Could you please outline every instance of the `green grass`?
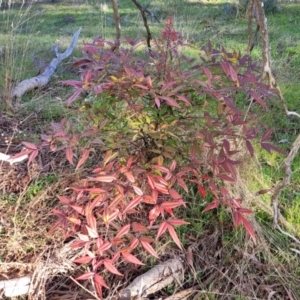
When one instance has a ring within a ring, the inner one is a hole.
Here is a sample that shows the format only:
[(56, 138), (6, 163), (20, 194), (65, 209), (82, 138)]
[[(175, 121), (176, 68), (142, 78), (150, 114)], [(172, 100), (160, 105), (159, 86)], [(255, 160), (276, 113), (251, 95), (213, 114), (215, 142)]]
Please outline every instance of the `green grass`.
[[(0, 51), (3, 44), (11, 47), (0, 53), (0, 87), (5, 90), (7, 76), (15, 82), (37, 75), (37, 70), (34, 65), (33, 56), (45, 61), (52, 61), (51, 47), (58, 42), (60, 51), (64, 51), (69, 44), (73, 34), (79, 27), (83, 27), (80, 39), (73, 56), (80, 57), (82, 42), (90, 42), (97, 36), (114, 39), (115, 30), (111, 8), (108, 1), (93, 1), (76, 4), (62, 1), (54, 4), (46, 3), (38, 3), (30, 7), (0, 10)], [(150, 9), (156, 13), (160, 23), (148, 23), (155, 38), (167, 17), (173, 14), (175, 24), (185, 41), (192, 46), (186, 50), (186, 55), (195, 57), (199, 49), (209, 41), (215, 46), (223, 46), (228, 50), (245, 52), (247, 45), (247, 20), (241, 16), (237, 18), (234, 10), (228, 11), (227, 1), (213, 1), (205, 2), (194, 0), (156, 0), (151, 2)], [(268, 14), (268, 25), (270, 36), (272, 63), (276, 77), (290, 109), (300, 112), (300, 4), (282, 4), (281, 12)], [(182, 243), (186, 247), (198, 240), (215, 227), (220, 226), (223, 234), (221, 241), (228, 253), (226, 263), (230, 262), (231, 248), (235, 245), (241, 245), (245, 237), (245, 229), (228, 227), (231, 215), (221, 209), (203, 214), (202, 211), (212, 198), (203, 199), (195, 192), (191, 191), (187, 196), (188, 209), (179, 212), (182, 218), (191, 223), (187, 226), (182, 226), (176, 229)], [(76, 74), (71, 73), (68, 67), (72, 57), (61, 65), (45, 91), (33, 91), (24, 96), (20, 103), (24, 114), (36, 113), (44, 121), (36, 127), (41, 132), (45, 124), (58, 121), (68, 113), (63, 103), (70, 94), (70, 89), (60, 84), (61, 80), (76, 78)], [(260, 108), (254, 107), (249, 112), (257, 115), (260, 126), (274, 127), (273, 143), (288, 150), (300, 131), (300, 121), (293, 117), (285, 117), (281, 103), (276, 99), (270, 99), (269, 110), (262, 113)], [(259, 190), (273, 186), (283, 175), (281, 168), (283, 157), (276, 153), (268, 153), (255, 146), (258, 164), (246, 169), (244, 174), (249, 190), (254, 194)], [(297, 156), (293, 164), (292, 184), (283, 191), (280, 201), (280, 209), (286, 219), (300, 235), (300, 156)], [(144, 40), (145, 32), (140, 15), (130, 0), (120, 0), (119, 5), (122, 27), (122, 36), (138, 37)], [(260, 207), (255, 207), (255, 198), (252, 205), (256, 213), (257, 219), (264, 229), (265, 235), (269, 236), (278, 260), (283, 263), (289, 263), (283, 251), (288, 251), (288, 239), (271, 228), (272, 217)], [(34, 180), (28, 188), (24, 197), (28, 201), (34, 201), (47, 186), (53, 184), (58, 178), (52, 174)], [(19, 199), (14, 195), (8, 195), (4, 200), (10, 206), (15, 205)], [(252, 53), (253, 59), (261, 59), (261, 49), (258, 44)], [(268, 205), (270, 201), (270, 194), (263, 194), (260, 199)], [(208, 293), (202, 299), (217, 299), (217, 296)], [(32, 252), (34, 247), (29, 245), (24, 251)], [(278, 144), (278, 142), (286, 139), (288, 143)], [(150, 1), (140, 0), (143, 6)], [(168, 293), (173, 292), (173, 287), (169, 287)], [(275, 250), (279, 243), (281, 250)], [(237, 296), (232, 299), (245, 299)]]

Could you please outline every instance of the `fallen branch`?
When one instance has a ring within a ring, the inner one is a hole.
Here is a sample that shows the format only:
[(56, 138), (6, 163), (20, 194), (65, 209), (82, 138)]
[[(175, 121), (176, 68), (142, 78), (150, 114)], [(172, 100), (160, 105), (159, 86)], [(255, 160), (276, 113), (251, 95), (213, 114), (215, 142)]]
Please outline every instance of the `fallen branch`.
[(10, 165), (20, 162), (21, 162), (27, 159), (28, 157), (28, 155), (23, 155), (19, 157), (15, 158), (11, 158), (13, 157), (12, 155), (8, 155), (1, 152), (0, 153), (0, 161), (5, 161), (9, 163), (10, 163)]
[(179, 259), (171, 259), (161, 264), (156, 266), (147, 272), (142, 275), (138, 277), (128, 286), (124, 290), (120, 292), (118, 299), (121, 300), (129, 300), (134, 298), (145, 297), (150, 294), (152, 294), (162, 289), (170, 284), (174, 281), (178, 283), (182, 283), (184, 272), (184, 267), (182, 261)]
[(0, 283), (0, 290), (3, 290), (5, 298), (6, 297), (16, 297), (25, 294), (27, 294), (29, 290), (31, 279), (31, 277), (29, 276), (19, 278), (10, 280), (1, 280)]
[(35, 271), (25, 276), (20, 278), (16, 278), (5, 280), (0, 280), (0, 299), (1, 297), (1, 291), (5, 297), (14, 297), (21, 296), (27, 294), (29, 295), (29, 299), (46, 299), (46, 297), (40, 295), (44, 292), (46, 281), (50, 278), (58, 274), (65, 274), (69, 272), (74, 269), (75, 265), (73, 264), (73, 260), (82, 254), (81, 250), (71, 248), (69, 245), (72, 241), (62, 248), (53, 252), (49, 253), (46, 261), (43, 257), (45, 256), (45, 252), (42, 253), (39, 260), (35, 264)]
[(73, 38), (69, 46), (66, 50), (66, 51), (62, 53), (58, 53), (58, 52), (57, 48), (55, 52), (56, 53), (56, 57), (52, 60), (43, 73), (35, 77), (21, 81), (16, 87), (12, 90), (11, 95), (12, 98), (20, 98), (27, 92), (36, 88), (39, 88), (44, 86), (47, 85), (51, 77), (54, 73), (57, 67), (61, 62), (63, 60), (70, 56), (74, 49), (78, 41), (79, 36), (81, 31), (81, 27), (79, 30), (74, 33)]

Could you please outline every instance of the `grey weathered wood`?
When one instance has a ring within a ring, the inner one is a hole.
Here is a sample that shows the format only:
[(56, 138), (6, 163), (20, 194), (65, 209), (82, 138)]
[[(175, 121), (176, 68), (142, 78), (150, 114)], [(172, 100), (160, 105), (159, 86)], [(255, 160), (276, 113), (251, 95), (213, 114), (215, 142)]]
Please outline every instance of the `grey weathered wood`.
[(70, 56), (74, 49), (78, 41), (79, 36), (81, 31), (81, 27), (79, 30), (74, 33), (73, 38), (69, 46), (66, 50), (65, 52), (61, 53), (56, 52), (56, 57), (52, 60), (43, 73), (35, 77), (21, 81), (16, 87), (12, 90), (11, 95), (12, 98), (18, 98), (22, 97), (25, 93), (35, 88), (39, 88), (44, 86), (47, 85), (51, 77), (54, 73), (57, 67), (61, 62), (63, 60)]

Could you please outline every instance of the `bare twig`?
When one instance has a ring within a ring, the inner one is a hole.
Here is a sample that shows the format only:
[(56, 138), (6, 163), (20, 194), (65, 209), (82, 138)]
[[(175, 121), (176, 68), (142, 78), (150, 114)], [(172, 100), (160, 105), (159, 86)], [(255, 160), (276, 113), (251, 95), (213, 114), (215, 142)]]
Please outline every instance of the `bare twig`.
[(151, 44), (150, 42), (152, 38), (151, 32), (147, 21), (146, 12), (150, 14), (151, 16), (151, 14), (147, 8), (143, 8), (140, 3), (136, 0), (132, 0), (132, 1), (140, 11), (143, 21), (147, 34), (146, 41), (147, 39), (147, 45), (149, 49), (151, 48)]
[[(262, 51), (263, 67), (262, 78), (267, 79), (269, 84), (271, 88), (275, 89), (277, 95), (282, 103), (284, 109), (287, 116), (295, 116), (300, 118), (300, 114), (293, 111), (289, 111), (286, 102), (282, 93), (272, 73), (271, 66), (271, 61), (269, 41), (267, 25), (267, 19), (264, 11), (263, 4), (261, 0), (251, 0), (248, 13), (248, 50), (250, 53), (251, 45), (251, 27), (252, 17), (255, 17), (261, 36), (262, 42)], [(296, 242), (300, 244), (300, 241), (295, 237), (282, 229), (279, 225), (279, 221), (280, 213), (278, 207), (279, 198), (284, 187), (290, 184), (290, 181), (292, 173), (291, 165), (300, 148), (300, 134), (294, 142), (290, 151), (283, 163), (285, 174), (284, 178), (277, 183), (273, 190), (271, 201), (273, 209), (273, 217), (274, 227), (278, 229), (282, 233), (286, 235), (292, 239)], [(253, 11), (255, 12), (255, 16), (253, 16)]]
[[(292, 174), (291, 165), (300, 148), (300, 135), (299, 135), (296, 140), (295, 140), (289, 153), (283, 163), (285, 174), (284, 178), (279, 182), (277, 184), (274, 189), (274, 191), (271, 197), (271, 200), (273, 208), (274, 216), (273, 215), (274, 221), (274, 226), (277, 227), (283, 234), (283, 230), (279, 227), (278, 216), (279, 218), (278, 200), (284, 187), (290, 184), (290, 179)], [(300, 241), (293, 237), (293, 241), (294, 240), (300, 244)], [(291, 237), (288, 233), (284, 233), (290, 237)]]

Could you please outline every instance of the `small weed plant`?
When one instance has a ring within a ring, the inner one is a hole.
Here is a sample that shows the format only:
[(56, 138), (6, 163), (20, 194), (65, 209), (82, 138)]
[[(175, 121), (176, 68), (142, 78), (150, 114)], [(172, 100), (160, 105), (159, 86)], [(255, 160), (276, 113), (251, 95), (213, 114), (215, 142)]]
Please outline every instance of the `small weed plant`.
[[(247, 151), (251, 156), (255, 153), (251, 143), (261, 128), (253, 128), (246, 122), (246, 113), (236, 107), (242, 107), (241, 102), (247, 103), (251, 97), (264, 109), (268, 109), (265, 100), (273, 93), (260, 79), (259, 73), (249, 56), (213, 49), (211, 43), (199, 50), (199, 59), (191, 59), (184, 55), (185, 46), (169, 18), (159, 38), (153, 41), (153, 49), (140, 53), (141, 41), (128, 38), (120, 45), (98, 38), (91, 43), (84, 44), (85, 56), (74, 63), (81, 73), (81, 80), (71, 80), (63, 82), (74, 87), (75, 91), (68, 101), (68, 105), (79, 110), (80, 124), (68, 119), (52, 124), (53, 132), (43, 135), (40, 145), (24, 142), (26, 149), (20, 155), (28, 154), (30, 164), (44, 147), (56, 152), (64, 150), (67, 161), (78, 171), (87, 162), (94, 164), (81, 186), (72, 186), (67, 196), (58, 196), (64, 208), (52, 211), (58, 218), (50, 232), (62, 227), (66, 236), (76, 237), (70, 247), (84, 248), (85, 254), (74, 262), (86, 265), (88, 270), (76, 280), (93, 279), (98, 296), (102, 298), (102, 288), (109, 288), (103, 277), (103, 270), (122, 276), (116, 265), (119, 260), (143, 266), (137, 252), (142, 249), (158, 259), (154, 242), (167, 232), (178, 247), (183, 249), (174, 227), (188, 223), (176, 217), (174, 212), (178, 207), (185, 208), (184, 194), (188, 192), (188, 186), (196, 185), (200, 197), (206, 198), (209, 192), (214, 200), (205, 207), (204, 212), (221, 206), (231, 210), (235, 226), (243, 225), (255, 243), (255, 233), (246, 217), (252, 211), (243, 206), (242, 199), (231, 198), (225, 182), (234, 183), (237, 178), (237, 167), (241, 162), (241, 152)], [(261, 137), (261, 146), (268, 151), (278, 150), (268, 141), (273, 131), (268, 129)]]

